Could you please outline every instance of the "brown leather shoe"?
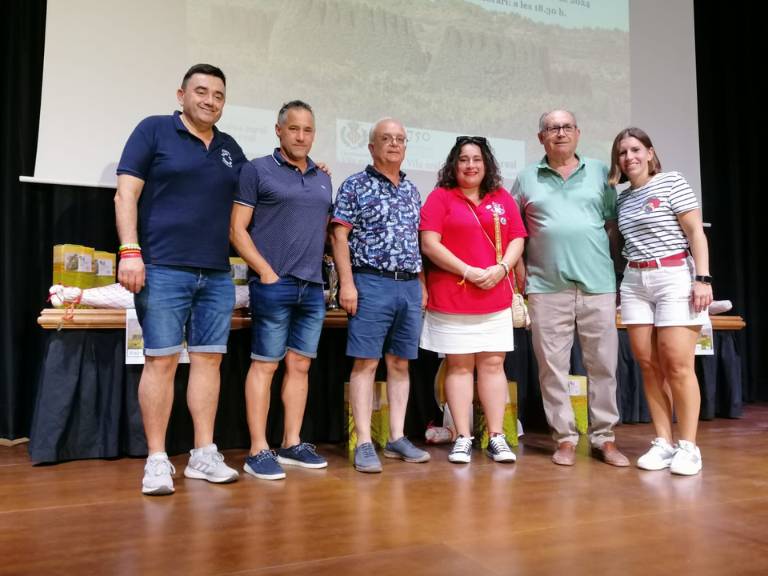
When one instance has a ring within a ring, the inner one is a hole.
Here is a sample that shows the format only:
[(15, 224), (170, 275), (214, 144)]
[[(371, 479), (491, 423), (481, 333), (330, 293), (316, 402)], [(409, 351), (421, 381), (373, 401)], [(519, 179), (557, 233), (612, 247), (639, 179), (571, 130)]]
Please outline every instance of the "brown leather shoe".
[(553, 463), (564, 466), (573, 466), (576, 460), (575, 451), (576, 446), (571, 442), (566, 441), (559, 443), (557, 450), (553, 453), (552, 459)]
[(607, 441), (599, 447), (594, 447), (594, 451), (597, 457), (601, 459), (607, 464), (618, 467), (626, 467), (630, 465), (630, 461), (620, 452), (613, 441)]

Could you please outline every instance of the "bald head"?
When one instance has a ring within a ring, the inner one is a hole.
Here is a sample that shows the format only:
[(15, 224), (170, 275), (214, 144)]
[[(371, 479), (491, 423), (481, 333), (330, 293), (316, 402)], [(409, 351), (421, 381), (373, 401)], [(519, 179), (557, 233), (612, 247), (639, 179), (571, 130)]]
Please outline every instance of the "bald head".
[(402, 123), (395, 119), (387, 117), (379, 120), (372, 127), (369, 133), (369, 143), (368, 147), (372, 158), (374, 167), (384, 173), (398, 174), (404, 160), (407, 141), (406, 132)]
[(390, 127), (394, 127), (396, 130), (405, 134), (405, 128), (401, 122), (391, 117), (386, 117), (377, 121), (369, 130), (369, 143), (373, 144), (377, 135), (386, 133), (386, 132)]

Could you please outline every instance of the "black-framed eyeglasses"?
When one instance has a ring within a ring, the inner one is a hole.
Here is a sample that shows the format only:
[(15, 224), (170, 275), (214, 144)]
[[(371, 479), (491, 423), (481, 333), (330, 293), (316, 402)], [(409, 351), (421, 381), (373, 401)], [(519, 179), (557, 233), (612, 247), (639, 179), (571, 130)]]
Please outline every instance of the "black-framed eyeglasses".
[(577, 128), (577, 125), (568, 124), (560, 125), (548, 126), (542, 131), (551, 136), (557, 136), (561, 130), (568, 135), (572, 134)]
[(474, 144), (479, 146), (483, 146), (487, 145), (487, 140), (485, 137), (477, 136), (458, 136), (456, 139), (456, 144), (459, 145), (470, 144)]

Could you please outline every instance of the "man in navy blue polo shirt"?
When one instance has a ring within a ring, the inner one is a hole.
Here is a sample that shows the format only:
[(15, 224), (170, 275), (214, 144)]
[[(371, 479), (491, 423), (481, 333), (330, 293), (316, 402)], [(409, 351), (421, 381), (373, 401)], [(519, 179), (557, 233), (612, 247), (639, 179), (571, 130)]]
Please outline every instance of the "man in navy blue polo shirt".
[[(251, 364), (246, 381), (246, 406), (252, 445), (243, 470), (260, 479), (275, 480), (286, 477), (280, 464), (316, 468), (327, 467), (327, 461), (315, 452), (314, 446), (301, 441), (300, 433), (308, 391), (308, 375), (311, 359), (315, 357), (325, 314), (325, 305), (322, 287), (322, 259), (332, 198), (331, 180), (309, 157), (315, 134), (314, 115), (310, 105), (296, 99), (287, 103), (280, 109), (275, 130), (280, 144), (271, 155), (253, 160), (243, 167), (232, 213), (230, 238), (237, 251), (250, 267), (249, 289), (252, 321)], [(269, 448), (266, 437), (266, 425), (273, 375), (281, 359), (285, 359), (282, 399), (284, 407), (284, 430), (282, 443), (276, 455)]]
[(369, 133), (369, 148), (373, 161), (364, 171), (353, 175), (343, 182), (336, 196), (332, 237), (334, 257), (340, 280), (340, 304), (349, 314), (347, 355), (355, 358), (350, 379), (350, 398), (358, 441), (355, 451), (354, 466), (360, 472), (381, 473), (382, 467), (371, 441), (372, 392), (377, 367), (383, 351), (387, 368), (387, 393), (389, 404), (389, 441), (383, 450), (386, 457), (403, 459), (407, 462), (427, 462), (430, 458), (429, 453), (414, 446), (404, 435), (404, 422), (410, 387), (408, 361), (417, 358), (423, 306), (426, 302), (426, 293), (421, 276), (422, 265), (418, 239), (418, 232), (421, 203), (419, 191), (400, 169), (405, 155), (407, 140), (403, 124), (386, 117), (375, 124)]
[(220, 385), (219, 365), (227, 344), (235, 291), (230, 277), (228, 232), (230, 211), (241, 168), (246, 159), (236, 141), (216, 128), (225, 102), (225, 76), (219, 68), (200, 63), (187, 70), (176, 96), (182, 110), (170, 116), (151, 116), (140, 122), (126, 143), (117, 171), (118, 183), (115, 199), (117, 230), (121, 242), (118, 281), (135, 295), (136, 312), (143, 330), (145, 362), (139, 386), (139, 399), (149, 452), (141, 492), (151, 495), (171, 494), (174, 490), (172, 475), (175, 471), (165, 451), (165, 437), (173, 401), (174, 377), (182, 345), (186, 337), (190, 359), (187, 400), (194, 425), (195, 440), (184, 476), (219, 483), (236, 481), (238, 473), (226, 465), (212, 438)]

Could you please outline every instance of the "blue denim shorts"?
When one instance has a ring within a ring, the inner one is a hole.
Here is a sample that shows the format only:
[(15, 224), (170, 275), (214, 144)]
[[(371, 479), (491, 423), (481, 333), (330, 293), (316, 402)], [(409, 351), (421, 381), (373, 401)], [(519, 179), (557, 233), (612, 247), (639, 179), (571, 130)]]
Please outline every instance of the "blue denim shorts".
[(226, 353), (235, 296), (235, 291), (229, 271), (146, 264), (145, 286), (134, 298), (137, 315), (143, 332), (144, 344), (144, 354), (148, 356), (166, 356), (180, 352), (185, 336), (189, 352)]
[(326, 310), (322, 285), (287, 276), (271, 284), (262, 284), (258, 278), (252, 278), (249, 283), (250, 306), (252, 320), (251, 359), (273, 362), (281, 360), (289, 349), (301, 355), (315, 359)]
[(422, 324), (421, 298), (422, 294), (419, 279), (404, 281), (362, 273), (354, 273), (353, 277), (358, 293), (357, 313), (349, 318), (348, 327), (347, 355), (356, 358), (381, 358), (383, 353), (391, 354), (405, 359), (416, 359), (418, 355), (418, 347)]

